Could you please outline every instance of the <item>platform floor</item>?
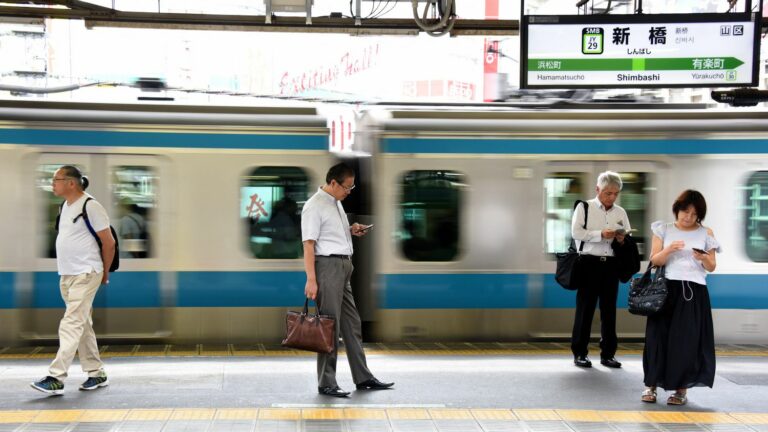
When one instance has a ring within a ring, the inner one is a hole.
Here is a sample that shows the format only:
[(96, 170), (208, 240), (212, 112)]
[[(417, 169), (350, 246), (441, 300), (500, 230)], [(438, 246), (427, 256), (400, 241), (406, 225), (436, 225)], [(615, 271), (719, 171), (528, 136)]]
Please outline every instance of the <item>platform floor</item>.
[[(317, 395), (313, 355), (255, 345), (248, 356), (236, 346), (226, 346), (215, 354), (204, 345), (188, 347), (158, 346), (102, 347), (111, 386), (88, 393), (76, 389), (86, 377), (75, 363), (62, 396), (49, 397), (29, 387), (29, 383), (45, 375), (52, 355), (47, 347), (0, 349), (0, 431), (230, 431), (410, 431), (768, 431), (768, 346), (718, 346), (717, 373), (714, 388), (690, 389), (688, 405), (679, 408), (665, 405), (666, 393), (660, 390), (658, 404), (641, 403), (642, 367), (638, 344), (622, 344), (617, 357), (625, 366), (615, 371), (596, 364), (591, 370), (574, 367), (566, 344), (431, 344), (369, 345), (369, 366), (379, 379), (396, 381), (395, 389), (383, 391), (353, 391), (349, 399), (337, 399)], [(355, 390), (344, 356), (339, 359), (338, 381), (343, 389)]]

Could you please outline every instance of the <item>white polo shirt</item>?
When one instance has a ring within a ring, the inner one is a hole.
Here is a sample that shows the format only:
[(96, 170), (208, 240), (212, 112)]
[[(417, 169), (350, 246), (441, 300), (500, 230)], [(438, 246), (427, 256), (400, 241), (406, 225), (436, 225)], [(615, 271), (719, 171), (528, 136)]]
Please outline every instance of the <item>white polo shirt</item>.
[[(58, 234), (56, 240), (57, 266), (59, 275), (76, 275), (95, 272), (103, 272), (103, 264), (100, 250), (94, 237), (88, 229), (82, 217), (73, 220), (82, 213), (83, 205), (86, 199), (91, 196), (86, 193), (71, 205), (64, 203), (61, 213)], [(87, 213), (93, 229), (98, 232), (109, 228), (109, 219), (106, 211), (101, 204), (94, 200), (90, 200), (87, 205)]]
[(583, 205), (579, 204), (575, 210), (572, 219), (572, 236), (575, 240), (577, 251), (583, 240), (585, 243), (582, 253), (597, 256), (614, 256), (611, 246), (613, 239), (602, 239), (602, 230), (607, 229), (615, 230), (621, 228), (628, 231), (631, 229), (628, 217), (624, 209), (615, 204), (607, 211), (597, 197), (587, 201), (589, 210), (587, 217), (587, 226), (586, 231), (583, 227), (585, 214)]
[(342, 205), (340, 201), (336, 200), (333, 196), (319, 188), (317, 192), (306, 202), (302, 210), (301, 224), (302, 232), (302, 241), (315, 240), (315, 252), (316, 256), (340, 255), (353, 255), (353, 250), (350, 226)]

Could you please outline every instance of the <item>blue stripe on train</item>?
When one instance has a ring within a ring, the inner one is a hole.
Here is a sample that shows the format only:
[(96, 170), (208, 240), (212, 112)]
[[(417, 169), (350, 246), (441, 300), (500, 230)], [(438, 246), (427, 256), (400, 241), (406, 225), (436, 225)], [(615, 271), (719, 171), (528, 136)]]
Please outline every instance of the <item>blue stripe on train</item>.
[(0, 143), (6, 143), (36, 145), (60, 145), (112, 147), (117, 146), (140, 147), (206, 148), (263, 149), (296, 150), (328, 150), (327, 135), (242, 134), (163, 133), (114, 131), (89, 131), (26, 129), (0, 129)]
[[(381, 307), (385, 309), (494, 308), (571, 308), (575, 306), (575, 292), (565, 290), (555, 283), (553, 274), (540, 274), (534, 275), (514, 274), (390, 274), (381, 276), (383, 289), (380, 299)], [(768, 309), (768, 275), (722, 275), (714, 274), (708, 276), (708, 287), (713, 307), (719, 309)], [(628, 284), (621, 284), (618, 296), (617, 307), (623, 308), (627, 306)]]
[(445, 154), (456, 153), (460, 154), (471, 153), (487, 154), (491, 153), (502, 154), (730, 154), (765, 153), (768, 149), (768, 140), (751, 139), (737, 140), (732, 139), (714, 140), (583, 140), (565, 139), (561, 140), (501, 139), (388, 138), (382, 142), (382, 153), (440, 153)]
[(14, 273), (8, 272), (0, 272), (0, 309), (4, 309), (13, 308), (15, 303), (14, 288)]
[[(94, 301), (94, 307), (119, 308), (146, 308), (166, 306), (187, 307), (291, 307), (302, 303), (305, 281), (305, 272), (209, 272), (184, 272), (170, 273), (163, 279), (163, 273), (155, 272), (117, 272), (111, 276), (109, 285), (100, 288)], [(31, 296), (13, 301), (13, 282), (3, 283), (7, 278), (0, 272), (0, 308), (59, 308), (64, 306), (59, 289), (59, 275), (54, 272), (39, 272), (34, 274), (34, 281)], [(162, 282), (170, 284), (168, 292), (173, 298), (163, 297)]]
[[(157, 307), (161, 305), (160, 288), (161, 273), (155, 272), (120, 272), (111, 276), (109, 285), (100, 288), (94, 301), (94, 307), (123, 308), (140, 308)], [(17, 307), (50, 308), (64, 307), (59, 288), (59, 275), (55, 272), (39, 272), (34, 274), (34, 280), (32, 294), (30, 298), (23, 298), (17, 301)]]
[[(96, 307), (116, 308), (185, 307), (293, 307), (301, 304), (306, 275), (301, 271), (271, 272), (229, 272), (202, 271), (198, 272), (118, 272), (111, 277), (109, 286), (101, 288), (94, 303)], [(390, 274), (381, 276), (380, 304), (383, 309), (428, 309), (449, 308), (453, 309), (498, 308), (572, 308), (575, 303), (575, 293), (558, 287), (552, 274)], [(755, 275), (713, 274), (708, 277), (708, 285), (713, 307), (721, 309), (768, 309), (768, 275)], [(59, 291), (58, 276), (55, 272), (35, 272), (31, 292), (28, 296), (23, 288), (14, 293), (15, 274), (8, 272), (0, 272), (0, 308), (58, 308), (63, 306)], [(626, 307), (627, 283), (620, 287), (618, 307)], [(161, 284), (167, 282), (171, 298), (162, 296)]]
[(178, 282), (179, 286), (177, 303), (179, 307), (287, 307), (303, 304), (304, 290), (306, 279), (305, 272), (178, 272)]

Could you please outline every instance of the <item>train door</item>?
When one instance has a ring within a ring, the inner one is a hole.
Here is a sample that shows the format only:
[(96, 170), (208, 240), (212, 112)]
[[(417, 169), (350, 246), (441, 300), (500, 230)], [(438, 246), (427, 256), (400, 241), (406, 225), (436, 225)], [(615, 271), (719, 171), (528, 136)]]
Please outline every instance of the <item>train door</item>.
[[(361, 318), (364, 340), (371, 340), (377, 307), (376, 301), (373, 291), (374, 276), (373, 271), (377, 252), (374, 246), (374, 235), (368, 235), (361, 238), (353, 237), (353, 245), (354, 251), (353, 260), (354, 270), (351, 283), (357, 307)], [(371, 174), (372, 170), (372, 159), (368, 157), (355, 157), (341, 160), (354, 170), (356, 174), (355, 183), (357, 188), (344, 201), (343, 206), (350, 218), (350, 222), (357, 222), (363, 224), (371, 224), (375, 223), (372, 213), (373, 189), (375, 185)]]
[[(654, 162), (640, 161), (565, 161), (548, 164), (544, 176), (544, 228), (543, 232), (544, 248), (542, 275), (546, 279), (531, 285), (530, 307), (541, 312), (532, 316), (531, 335), (539, 337), (570, 337), (576, 293), (564, 290), (554, 282), (555, 254), (567, 250), (571, 242), (571, 220), (574, 203), (578, 199), (586, 200), (596, 197), (596, 182), (600, 173), (609, 170), (617, 172), (622, 176), (623, 188), (617, 203), (626, 210), (642, 256), (646, 256), (650, 242), (649, 229), (652, 216), (655, 212), (655, 185), (663, 174), (663, 165)], [(624, 328), (626, 337), (628, 331), (634, 336), (638, 331), (634, 322)], [(593, 334), (599, 335), (599, 316), (593, 322)], [(619, 308), (624, 306), (626, 293), (620, 291)]]
[(109, 213), (111, 224), (119, 234), (121, 267), (110, 279), (110, 284), (100, 288), (94, 303), (93, 319), (95, 331), (100, 338), (142, 337), (151, 338), (165, 334), (167, 316), (159, 311), (173, 289), (165, 273), (158, 271), (165, 267), (162, 244), (158, 238), (159, 204), (165, 201), (165, 196), (160, 196), (159, 173), (166, 169), (161, 159), (151, 156), (64, 153), (44, 153), (31, 162), (35, 188), (33, 208), (38, 210), (34, 225), (40, 228), (35, 230), (36, 245), (29, 258), (37, 263), (21, 298), (30, 312), (23, 324), (22, 336), (29, 341), (55, 339), (63, 305), (59, 292), (55, 250), (56, 233), (55, 222), (62, 200), (52, 194), (51, 181), (54, 172), (63, 165), (75, 165), (91, 180), (87, 192), (98, 200)]
[(94, 305), (94, 322), (98, 310), (103, 332), (95, 331), (100, 337), (161, 338), (169, 336), (173, 317), (171, 312), (176, 300), (176, 274), (167, 270), (170, 266), (169, 236), (172, 232), (166, 224), (170, 222), (174, 204), (167, 180), (170, 167), (165, 158), (153, 155), (105, 155), (103, 161), (99, 160), (99, 167), (103, 167), (109, 189), (108, 193), (110, 218), (119, 238), (121, 269), (111, 279), (110, 286), (102, 290)]
[[(55, 257), (56, 228), (55, 223), (62, 200), (52, 194), (52, 181), (55, 171), (63, 165), (74, 165), (93, 180), (94, 163), (92, 155), (82, 154), (46, 153), (35, 155), (25, 160), (24, 174), (32, 177), (20, 184), (32, 185), (33, 189), (26, 191), (23, 207), (36, 210), (30, 212), (31, 217), (23, 222), (31, 222), (26, 228), (23, 237), (29, 239), (32, 246), (24, 249), (25, 261), (35, 263), (29, 272), (23, 274), (16, 286), (19, 307), (24, 310), (20, 325), (20, 333), (21, 339), (33, 342), (57, 339), (57, 330), (63, 305), (59, 289), (59, 279)], [(87, 191), (96, 196), (103, 195), (95, 183)]]

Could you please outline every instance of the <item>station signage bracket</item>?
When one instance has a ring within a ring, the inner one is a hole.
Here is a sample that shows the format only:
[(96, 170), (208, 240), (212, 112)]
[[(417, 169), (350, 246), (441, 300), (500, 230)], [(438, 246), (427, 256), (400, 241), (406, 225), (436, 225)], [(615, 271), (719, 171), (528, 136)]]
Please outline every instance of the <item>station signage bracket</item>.
[(758, 85), (761, 17), (756, 12), (719, 14), (595, 15), (563, 16), (523, 15), (521, 21), (521, 33), (520, 89), (616, 88), (726, 87), (744, 87)]

